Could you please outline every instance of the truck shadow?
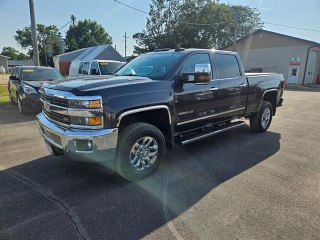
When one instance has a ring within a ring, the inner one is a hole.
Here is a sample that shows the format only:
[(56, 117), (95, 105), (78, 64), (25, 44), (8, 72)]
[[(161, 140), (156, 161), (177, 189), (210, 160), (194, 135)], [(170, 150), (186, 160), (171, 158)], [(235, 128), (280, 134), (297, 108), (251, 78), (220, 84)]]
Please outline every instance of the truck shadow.
[(9, 104), (0, 104), (0, 124), (10, 124), (15, 123), (26, 122), (36, 120), (36, 117), (37, 113), (32, 113), (25, 115), (23, 115), (18, 112), (18, 108), (17, 105), (8, 103)]
[[(53, 193), (69, 205), (73, 207), (83, 227), (91, 239), (139, 239), (151, 233), (191, 208), (205, 196), (221, 184), (230, 179), (253, 167), (276, 153), (280, 148), (280, 134), (268, 131), (264, 134), (253, 134), (247, 126), (237, 130), (182, 147), (168, 153), (166, 160), (155, 174), (144, 180), (134, 183), (128, 182), (114, 175), (107, 175), (101, 167), (97, 170), (97, 166), (67, 161), (64, 157), (55, 157), (47, 156), (3, 171), (2, 173), (16, 172), (40, 184), (46, 189)], [(0, 209), (3, 213), (5, 225), (12, 220), (6, 216), (5, 204)], [(31, 217), (24, 216), (20, 215), (20, 219)], [(15, 204), (13, 198), (11, 204)], [(10, 191), (9, 185), (6, 190)]]

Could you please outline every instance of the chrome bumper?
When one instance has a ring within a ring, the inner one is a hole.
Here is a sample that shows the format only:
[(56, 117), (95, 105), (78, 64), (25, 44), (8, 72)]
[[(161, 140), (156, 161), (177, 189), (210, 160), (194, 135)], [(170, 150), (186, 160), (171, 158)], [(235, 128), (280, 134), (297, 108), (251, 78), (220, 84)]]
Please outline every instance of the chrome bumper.
[[(64, 128), (48, 120), (45, 116), (43, 112), (37, 115), (40, 126), (40, 132), (51, 152), (57, 148), (59, 152), (63, 152), (68, 158), (75, 160), (97, 162), (105, 164), (109, 168), (114, 168), (114, 160), (116, 155), (116, 151), (118, 132), (118, 128), (112, 129), (86, 130), (80, 129), (72, 129)], [(90, 141), (93, 147), (89, 150), (78, 149), (79, 142), (85, 142)]]

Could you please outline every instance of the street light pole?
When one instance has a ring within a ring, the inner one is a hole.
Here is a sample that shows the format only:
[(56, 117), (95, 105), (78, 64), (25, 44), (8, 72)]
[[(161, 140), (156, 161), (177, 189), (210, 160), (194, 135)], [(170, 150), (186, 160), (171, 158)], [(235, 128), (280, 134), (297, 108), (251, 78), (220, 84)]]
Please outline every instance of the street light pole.
[(29, 0), (30, 15), (31, 21), (32, 40), (33, 42), (33, 54), (34, 62), (35, 66), (39, 66), (40, 64), (39, 57), (39, 53), (37, 41), (37, 37), (36, 26), (35, 17), (34, 4), (33, 0)]

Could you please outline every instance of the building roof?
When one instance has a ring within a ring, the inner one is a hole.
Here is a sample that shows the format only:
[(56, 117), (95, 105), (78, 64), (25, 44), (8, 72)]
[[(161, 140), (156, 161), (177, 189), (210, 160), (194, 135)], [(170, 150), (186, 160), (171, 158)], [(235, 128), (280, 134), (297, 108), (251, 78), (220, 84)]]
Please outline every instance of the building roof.
[[(268, 33), (273, 34), (278, 36), (287, 38), (298, 41), (305, 42), (307, 44), (315, 45), (316, 46), (320, 46), (320, 43), (304, 39), (291, 36), (274, 32), (262, 29), (259, 29), (237, 40), (237, 43), (242, 41), (250, 37), (259, 33)], [(221, 48), (222, 49), (224, 49), (228, 47), (232, 46), (232, 43)]]
[(100, 60), (113, 60), (125, 62), (126, 61), (111, 45), (107, 44), (108, 45), (102, 45), (91, 47), (85, 48), (70, 52), (62, 54), (55, 56), (55, 58), (58, 58), (60, 62), (61, 61), (70, 62), (74, 60), (88, 60), (88, 61), (97, 59)]
[(3, 55), (0, 54), (0, 57), (4, 57), (5, 58), (10, 59), (10, 57)]

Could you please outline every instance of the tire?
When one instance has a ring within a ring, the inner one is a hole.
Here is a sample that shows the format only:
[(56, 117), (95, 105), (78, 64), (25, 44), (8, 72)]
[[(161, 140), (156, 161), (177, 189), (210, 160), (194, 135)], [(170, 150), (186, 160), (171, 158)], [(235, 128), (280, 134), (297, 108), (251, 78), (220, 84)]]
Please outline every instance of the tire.
[(116, 161), (115, 165), (117, 173), (129, 181), (134, 181), (145, 178), (154, 172), (160, 165), (164, 159), (166, 148), (165, 138), (160, 130), (154, 126), (143, 122), (139, 122), (137, 123), (133, 123), (122, 129), (119, 135), (118, 147)]
[(271, 103), (267, 101), (263, 101), (260, 108), (258, 112), (251, 117), (250, 118), (250, 128), (251, 126), (252, 131), (260, 133), (267, 131), (271, 123), (273, 114), (273, 108)]
[(18, 97), (20, 96), (17, 96), (17, 100), (18, 110), (20, 114), (26, 114), (26, 110), (22, 103), (21, 102), (20, 98)]

